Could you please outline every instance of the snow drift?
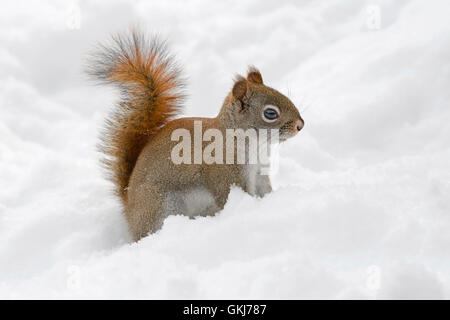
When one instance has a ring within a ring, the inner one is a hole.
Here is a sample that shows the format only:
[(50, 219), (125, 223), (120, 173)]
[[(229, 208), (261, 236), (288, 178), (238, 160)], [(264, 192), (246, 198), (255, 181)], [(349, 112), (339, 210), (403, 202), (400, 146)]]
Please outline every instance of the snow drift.
[[(450, 4), (446, 1), (329, 1), (320, 4), (308, 1), (216, 3), (204, 5), (174, 1), (161, 3), (113, 1), (72, 4), (72, 9), (57, 1), (15, 2), (0, 12), (0, 80), (0, 298), (450, 298), (450, 125), (450, 26), (448, 19)], [(216, 216), (191, 220), (181, 216), (168, 217), (161, 231), (131, 244), (118, 200), (110, 194), (111, 185), (103, 178), (95, 149), (100, 125), (114, 100), (114, 91), (90, 86), (81, 73), (83, 54), (98, 40), (137, 21), (168, 37), (189, 78), (188, 115), (214, 116), (231, 85), (234, 72), (244, 72), (249, 63), (260, 68), (266, 83), (284, 92), (297, 104), (307, 125), (299, 135), (281, 146), (279, 171), (274, 179), (275, 191), (263, 199), (254, 198), (234, 188), (225, 209)]]

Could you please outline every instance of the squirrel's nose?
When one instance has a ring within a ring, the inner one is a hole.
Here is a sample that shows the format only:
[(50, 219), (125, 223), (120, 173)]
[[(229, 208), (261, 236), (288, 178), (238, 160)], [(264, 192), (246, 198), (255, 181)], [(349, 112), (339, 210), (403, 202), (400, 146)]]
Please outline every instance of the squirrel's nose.
[(304, 121), (302, 120), (297, 120), (296, 125), (297, 130), (300, 131), (304, 126)]

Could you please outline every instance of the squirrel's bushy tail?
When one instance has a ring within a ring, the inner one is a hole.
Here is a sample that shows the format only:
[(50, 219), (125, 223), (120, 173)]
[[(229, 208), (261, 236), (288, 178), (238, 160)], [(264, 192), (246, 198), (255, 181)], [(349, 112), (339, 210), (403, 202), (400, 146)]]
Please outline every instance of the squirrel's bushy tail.
[(98, 50), (89, 56), (87, 68), (87, 74), (104, 83), (116, 84), (120, 89), (121, 98), (111, 115), (107, 118), (105, 128), (101, 138), (100, 149), (106, 156), (103, 162), (111, 175), (111, 179), (115, 184), (118, 195), (126, 202), (127, 189), (130, 177), (138, 157), (148, 140), (163, 126), (181, 111), (181, 103), (183, 98), (182, 89), (183, 85), (180, 76), (179, 70), (175, 65), (171, 56), (167, 54), (165, 43), (156, 38), (149, 40), (137, 31), (133, 29), (129, 34), (112, 37), (111, 43), (100, 45)]

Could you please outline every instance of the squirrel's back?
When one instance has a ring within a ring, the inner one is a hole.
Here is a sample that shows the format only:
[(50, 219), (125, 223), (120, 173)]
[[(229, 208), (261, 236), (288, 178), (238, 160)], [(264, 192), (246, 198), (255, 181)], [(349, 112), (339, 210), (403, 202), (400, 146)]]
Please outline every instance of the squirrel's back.
[(121, 93), (121, 97), (114, 110), (106, 121), (105, 128), (102, 134), (100, 149), (105, 155), (103, 162), (110, 173), (110, 178), (115, 183), (117, 193), (125, 203), (127, 199), (127, 189), (130, 177), (139, 155), (149, 139), (153, 136), (168, 122), (180, 113), (183, 98), (182, 89), (183, 85), (180, 76), (179, 70), (174, 63), (172, 57), (167, 54), (164, 43), (156, 38), (148, 39), (138, 32), (134, 30), (127, 34), (114, 36), (109, 44), (100, 45), (97, 51), (90, 55), (87, 70), (88, 74), (103, 83), (113, 84), (119, 87)]

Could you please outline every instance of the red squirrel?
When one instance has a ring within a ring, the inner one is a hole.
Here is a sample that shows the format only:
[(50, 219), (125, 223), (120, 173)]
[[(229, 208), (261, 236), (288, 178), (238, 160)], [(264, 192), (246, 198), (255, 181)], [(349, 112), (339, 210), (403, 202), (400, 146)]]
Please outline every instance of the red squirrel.
[[(196, 124), (201, 123), (201, 134), (212, 130), (225, 136), (228, 129), (274, 129), (282, 141), (294, 136), (303, 128), (304, 122), (297, 108), (286, 96), (264, 84), (261, 73), (251, 66), (246, 77), (237, 76), (216, 118), (175, 118), (181, 114), (183, 98), (183, 83), (179, 70), (166, 49), (164, 43), (156, 38), (148, 39), (136, 30), (126, 34), (115, 36), (110, 43), (102, 45), (90, 57), (88, 64), (88, 73), (102, 83), (114, 84), (120, 88), (121, 96), (111, 115), (107, 118), (100, 149), (105, 155), (103, 162), (109, 172), (117, 194), (121, 199), (124, 206), (124, 213), (131, 233), (135, 241), (160, 229), (165, 218), (171, 214), (183, 214), (191, 217), (213, 215), (223, 209), (232, 185), (236, 185), (252, 195), (262, 197), (272, 190), (269, 176), (261, 173), (259, 164), (214, 162), (176, 163), (170, 159), (178, 142), (173, 140), (173, 132), (180, 128), (193, 138)], [(192, 143), (189, 153), (196, 147)], [(226, 149), (223, 143), (218, 148)], [(208, 144), (202, 141), (202, 148)]]

